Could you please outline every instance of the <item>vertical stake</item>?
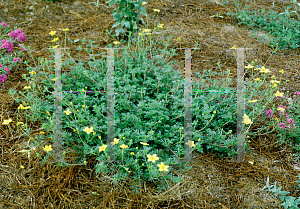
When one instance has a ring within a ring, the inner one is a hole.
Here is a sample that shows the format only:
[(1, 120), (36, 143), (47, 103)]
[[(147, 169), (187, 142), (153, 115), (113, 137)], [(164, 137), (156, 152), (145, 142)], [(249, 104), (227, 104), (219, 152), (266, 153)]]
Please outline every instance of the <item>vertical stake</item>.
[(245, 142), (245, 133), (244, 126), (245, 128), (244, 121), (245, 107), (244, 82), (244, 49), (251, 49), (249, 48), (237, 48), (237, 100), (237, 155), (236, 160), (231, 160), (231, 162), (244, 162), (245, 160), (245, 150), (244, 146)]
[(185, 75), (184, 96), (184, 100), (185, 98), (184, 105), (185, 110), (184, 108), (185, 113), (184, 118), (184, 127), (185, 131), (184, 138), (185, 143), (184, 146), (184, 161), (186, 162), (190, 162), (192, 157), (191, 158), (192, 152), (192, 146), (190, 149), (190, 147), (187, 143), (192, 140), (192, 111), (191, 113), (192, 107), (192, 87), (191, 66), (191, 50), (192, 49), (189, 48), (185, 49)]
[(55, 88), (55, 95), (54, 93), (55, 99), (55, 104), (54, 125), (54, 149), (56, 157), (56, 158), (53, 162), (58, 162), (62, 163), (64, 160), (62, 156), (62, 107), (61, 103), (62, 95), (61, 89), (62, 91), (61, 74), (61, 48), (56, 48), (55, 51), (55, 76), (56, 80), (55, 81), (55, 85), (54, 90)]
[(115, 133), (114, 114), (114, 98), (115, 100), (114, 93), (114, 52), (112, 48), (108, 48), (107, 51), (107, 64), (108, 68), (107, 75), (107, 89), (108, 87), (107, 94), (107, 158), (109, 162), (114, 161), (114, 148), (112, 144), (114, 140)]

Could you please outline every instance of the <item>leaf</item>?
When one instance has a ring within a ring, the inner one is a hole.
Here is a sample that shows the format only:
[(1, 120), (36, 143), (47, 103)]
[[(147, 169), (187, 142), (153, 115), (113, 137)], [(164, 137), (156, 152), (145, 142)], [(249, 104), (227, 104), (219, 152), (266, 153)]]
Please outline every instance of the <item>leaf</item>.
[(116, 26), (120, 25), (120, 22), (117, 22), (113, 24), (112, 28), (116, 27)]
[(119, 13), (117, 12), (116, 12), (113, 14), (113, 16), (116, 22), (117, 21), (123, 16)]
[(129, 21), (124, 21), (124, 24), (126, 28), (130, 28), (130, 24), (131, 25)]

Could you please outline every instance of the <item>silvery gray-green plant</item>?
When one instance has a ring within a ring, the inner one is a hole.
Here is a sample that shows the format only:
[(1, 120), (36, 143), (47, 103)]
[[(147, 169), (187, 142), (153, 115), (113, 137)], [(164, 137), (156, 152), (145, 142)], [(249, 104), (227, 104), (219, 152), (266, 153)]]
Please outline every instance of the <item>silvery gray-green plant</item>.
[[(235, 17), (241, 22), (237, 24), (246, 24), (253, 27), (254, 29), (257, 28), (262, 29), (268, 31), (270, 35), (275, 38), (272, 40), (267, 40), (270, 45), (274, 46), (278, 45), (278, 49), (289, 49), (287, 48), (295, 49), (300, 47), (300, 30), (299, 32), (300, 25), (299, 21), (300, 15), (296, 12), (300, 9), (295, 8), (297, 11), (289, 11), (293, 6), (289, 6), (285, 8), (285, 12), (279, 13), (272, 11), (268, 11), (266, 14), (264, 8), (260, 12), (254, 11), (248, 11), (249, 6), (247, 4), (244, 11), (237, 8), (234, 10), (240, 10), (236, 13), (231, 13), (233, 12), (227, 13)], [(296, 13), (298, 20), (291, 18), (292, 13)], [(296, 4), (295, 0), (293, 1), (294, 7)], [(236, 3), (237, 7), (241, 5)], [(259, 40), (264, 39), (260, 37)]]
[[(279, 193), (281, 195), (280, 198), (283, 203), (280, 204), (286, 208), (284, 209), (299, 209), (298, 205), (300, 205), (300, 200), (299, 196), (298, 199), (294, 197), (290, 196), (285, 196), (291, 192), (281, 191), (280, 191), (282, 187), (276, 188), (276, 182), (275, 180), (275, 185), (270, 186), (269, 183), (269, 175), (267, 179), (266, 186), (262, 189), (267, 189), (270, 193), (270, 191), (276, 194), (275, 195), (276, 197)], [(300, 184), (296, 186), (293, 186), (297, 189), (300, 189)], [(299, 183), (300, 183), (300, 180), (295, 181)], [(299, 179), (300, 179), (300, 174), (298, 175)]]

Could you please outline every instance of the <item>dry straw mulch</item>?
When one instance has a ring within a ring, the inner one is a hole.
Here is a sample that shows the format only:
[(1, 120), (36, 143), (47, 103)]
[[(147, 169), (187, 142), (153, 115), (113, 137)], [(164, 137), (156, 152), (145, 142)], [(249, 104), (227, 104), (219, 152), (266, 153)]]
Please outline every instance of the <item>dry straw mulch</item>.
[[(0, 126), (1, 141), (0, 190), (0, 208), (148, 208), (258, 208), (282, 208), (280, 199), (270, 192), (262, 190), (269, 175), (271, 186), (276, 179), (278, 186), (282, 186), (282, 190), (289, 191), (291, 196), (298, 197), (299, 193), (294, 187), (299, 171), (293, 167), (292, 148), (274, 143), (277, 139), (275, 131), (270, 134), (249, 137), (251, 153), (246, 153), (246, 160), (254, 161), (253, 165), (247, 162), (237, 163), (230, 162), (230, 158), (220, 159), (214, 154), (206, 153), (202, 155), (195, 153), (190, 164), (191, 170), (183, 172), (177, 171), (172, 171), (183, 178), (183, 183), (170, 185), (168, 192), (158, 193), (155, 186), (149, 183), (140, 188), (140, 194), (134, 194), (130, 192), (131, 179), (114, 185), (109, 175), (95, 174), (93, 171), (95, 159), (91, 159), (87, 166), (74, 166), (61, 168), (48, 164), (41, 165), (33, 150), (30, 157), (19, 152), (25, 147), (29, 137), (13, 132), (5, 126)], [(299, 50), (279, 50), (277, 54), (270, 53), (272, 48), (264, 43), (260, 43), (257, 38), (251, 37), (251, 28), (246, 25), (238, 25), (238, 21), (224, 14), (234, 10), (235, 6), (231, 0), (225, 7), (215, 1), (183, 0), (155, 0), (148, 2), (146, 7), (147, 13), (152, 21), (153, 9), (161, 9), (159, 13), (154, 20), (155, 24), (164, 23), (164, 36), (173, 35), (170, 48), (193, 48), (197, 42), (200, 48), (192, 52), (193, 71), (201, 72), (204, 68), (219, 72), (229, 69), (235, 79), (237, 64), (230, 46), (253, 48), (245, 53), (245, 60), (251, 61), (257, 60), (275, 73), (276, 78), (280, 77), (278, 70), (285, 69), (284, 79), (289, 79), (290, 83), (284, 83), (281, 91), (290, 94), (299, 88)], [(114, 21), (111, 14), (112, 8), (108, 7), (104, 0), (99, 0), (99, 9), (89, 3), (96, 0), (63, 1), (53, 2), (33, 0), (5, 0), (0, 2), (0, 22), (5, 22), (12, 30), (15, 24), (26, 34), (27, 38), (24, 44), (34, 49), (33, 58), (26, 52), (20, 60), (27, 60), (28, 64), (34, 67), (37, 62), (36, 57), (45, 57), (50, 59), (50, 52), (47, 48), (53, 45), (50, 41), (54, 38), (48, 32), (56, 30), (55, 36), (59, 38), (59, 45), (64, 46), (64, 36), (63, 28), (68, 28), (67, 37), (73, 40), (85, 38), (94, 41), (101, 48), (116, 40), (105, 34), (105, 30), (110, 29)], [(1, 123), (9, 117), (17, 121), (17, 105), (7, 92), (10, 88), (20, 91), (28, 85), (22, 77), (27, 71), (24, 63), (12, 70), (7, 81), (0, 90), (1, 106)], [(247, 4), (251, 10), (264, 9), (284, 12), (286, 6), (292, 5), (286, 1), (275, 1), (275, 9), (271, 6), (274, 1), (264, 0), (257, 0), (252, 2), (239, 1), (242, 5)], [(172, 58), (180, 62), (174, 68), (184, 73), (184, 50), (176, 50), (179, 55)], [(69, 51), (75, 60), (79, 59), (76, 49), (82, 42), (68, 43)], [(28, 121), (28, 127), (38, 133), (41, 125), (38, 121)], [(90, 56), (83, 50), (80, 59), (86, 61)], [(257, 130), (263, 122), (252, 125), (251, 130)], [(18, 121), (26, 121), (24, 115), (19, 115)], [(95, 47), (93, 55), (103, 51)], [(217, 13), (224, 18), (210, 18)], [(216, 62), (220, 62), (222, 66), (221, 70), (216, 66)], [(180, 44), (176, 43), (176, 37), (181, 37)], [(13, 124), (12, 130), (18, 130)], [(154, 28), (151, 22), (149, 28)], [(213, 78), (219, 79), (216, 74)], [(236, 87), (235, 83), (230, 87)]]

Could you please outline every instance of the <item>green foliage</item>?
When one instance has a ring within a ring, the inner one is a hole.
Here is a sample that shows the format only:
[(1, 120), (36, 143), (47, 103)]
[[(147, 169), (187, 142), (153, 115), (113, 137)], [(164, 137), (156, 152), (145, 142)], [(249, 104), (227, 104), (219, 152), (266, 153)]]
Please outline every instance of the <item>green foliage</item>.
[(140, 22), (144, 24), (145, 24), (143, 20), (139, 15), (139, 9), (143, 15), (147, 16), (145, 8), (142, 6), (143, 2), (147, 2), (145, 0), (141, 1), (137, 0), (110, 0), (105, 3), (109, 3), (109, 6), (119, 3), (119, 5), (118, 9), (114, 9), (112, 14), (115, 21), (115, 22), (112, 27), (113, 28), (120, 26), (120, 27), (115, 30), (116, 34), (116, 36), (119, 36), (119, 34), (124, 34), (128, 37), (130, 31), (133, 35), (134, 34), (138, 31), (138, 29)]
[[(300, 200), (299, 196), (298, 199), (294, 197), (290, 196), (285, 196), (291, 192), (281, 191), (280, 191), (282, 187), (276, 188), (276, 182), (275, 180), (275, 185), (270, 186), (269, 183), (269, 176), (267, 179), (266, 186), (262, 189), (268, 188), (266, 189), (270, 192), (271, 191), (276, 194), (275, 195), (276, 197), (279, 193), (281, 195), (280, 198), (283, 202), (281, 205), (285, 207), (285, 209), (299, 209), (298, 205), (300, 205)], [(293, 186), (297, 189), (300, 189), (300, 184), (297, 186)], [(300, 183), (300, 181), (300, 180), (295, 181)], [(300, 178), (300, 174), (299, 174), (298, 178), (299, 176), (299, 180)]]
[[(269, 45), (270, 44), (274, 46), (278, 45), (278, 49), (290, 49), (288, 48), (294, 49), (298, 48), (300, 43), (300, 31), (299, 14), (295, 11), (289, 11), (292, 7), (290, 6), (286, 7), (285, 12), (278, 14), (274, 11), (270, 11), (269, 10), (267, 14), (263, 8), (260, 12), (254, 11), (248, 11), (249, 6), (245, 5), (245, 10), (240, 10), (236, 13), (229, 12), (229, 14), (236, 17), (240, 22), (237, 24), (247, 24), (251, 27), (262, 29), (269, 32), (269, 34), (275, 38), (272, 40), (267, 40)], [(292, 13), (296, 14), (298, 18), (298, 21), (291, 17)]]
[[(183, 135), (184, 117), (184, 79), (180, 73), (172, 69), (172, 62), (167, 62), (166, 54), (173, 56), (177, 53), (171, 53), (166, 50), (151, 49), (153, 60), (149, 57), (150, 47), (142, 47), (135, 51), (130, 51), (129, 47), (124, 47), (123, 57), (115, 57), (114, 85), (115, 99), (114, 109), (115, 123), (115, 135), (120, 140), (118, 144), (114, 145), (115, 159), (123, 162), (111, 163), (103, 163), (107, 156), (106, 152), (99, 152), (99, 147), (106, 143), (106, 133), (107, 125), (106, 110), (107, 98), (105, 93), (87, 94), (80, 89), (95, 91), (107, 91), (106, 85), (107, 79), (106, 57), (98, 60), (92, 59), (88, 62), (89, 67), (84, 67), (82, 61), (77, 64), (71, 59), (66, 60), (62, 63), (62, 67), (73, 64), (71, 72), (67, 74), (62, 71), (62, 78), (63, 84), (62, 91), (81, 91), (81, 93), (63, 93), (62, 106), (63, 113), (62, 117), (63, 143), (66, 152), (75, 152), (77, 157), (76, 163), (82, 163), (94, 155), (99, 163), (94, 167), (97, 173), (105, 173), (114, 171), (117, 165), (121, 174), (116, 174), (115, 179), (123, 179), (130, 175), (142, 182), (147, 180), (158, 181), (161, 176), (163, 180), (180, 181), (168, 173), (177, 162), (178, 158), (184, 158), (184, 139)], [(235, 147), (237, 139), (231, 131), (236, 129), (236, 94), (208, 94), (198, 91), (193, 93), (192, 110), (193, 114), (192, 125), (194, 133), (192, 140), (196, 143), (194, 149), (201, 153), (208, 152), (216, 152), (220, 157), (232, 156), (236, 154)], [(43, 128), (50, 131), (49, 137), (53, 138), (54, 107), (53, 102), (53, 84), (54, 74), (42, 71), (38, 71), (35, 79), (43, 84), (44, 91), (33, 93), (27, 89), (26, 102), (31, 105), (29, 117), (32, 120), (42, 120)], [(163, 162), (166, 165), (170, 166), (166, 175), (159, 171), (158, 162)], [(193, 83), (193, 89), (200, 90), (209, 86), (206, 82)], [(195, 73), (203, 80), (211, 76), (211, 71), (204, 70), (203, 74)], [(155, 154), (160, 158), (157, 163), (149, 162), (147, 156)], [(94, 134), (85, 132), (84, 127), (93, 127)], [(205, 90), (219, 90), (218, 85)], [(129, 145), (126, 149), (119, 148), (121, 144)], [(41, 142), (46, 139), (40, 136), (36, 139)], [(49, 110), (49, 117), (44, 113)], [(69, 108), (70, 115), (65, 114)], [(16, 98), (18, 102), (25, 100)], [(148, 143), (145, 147), (141, 142)], [(33, 71), (29, 67), (27, 71)], [(215, 79), (212, 83), (218, 83)], [(39, 87), (34, 84), (33, 88)], [(13, 95), (17, 92), (11, 91)], [(86, 45), (93, 47), (91, 40), (91, 45)]]

